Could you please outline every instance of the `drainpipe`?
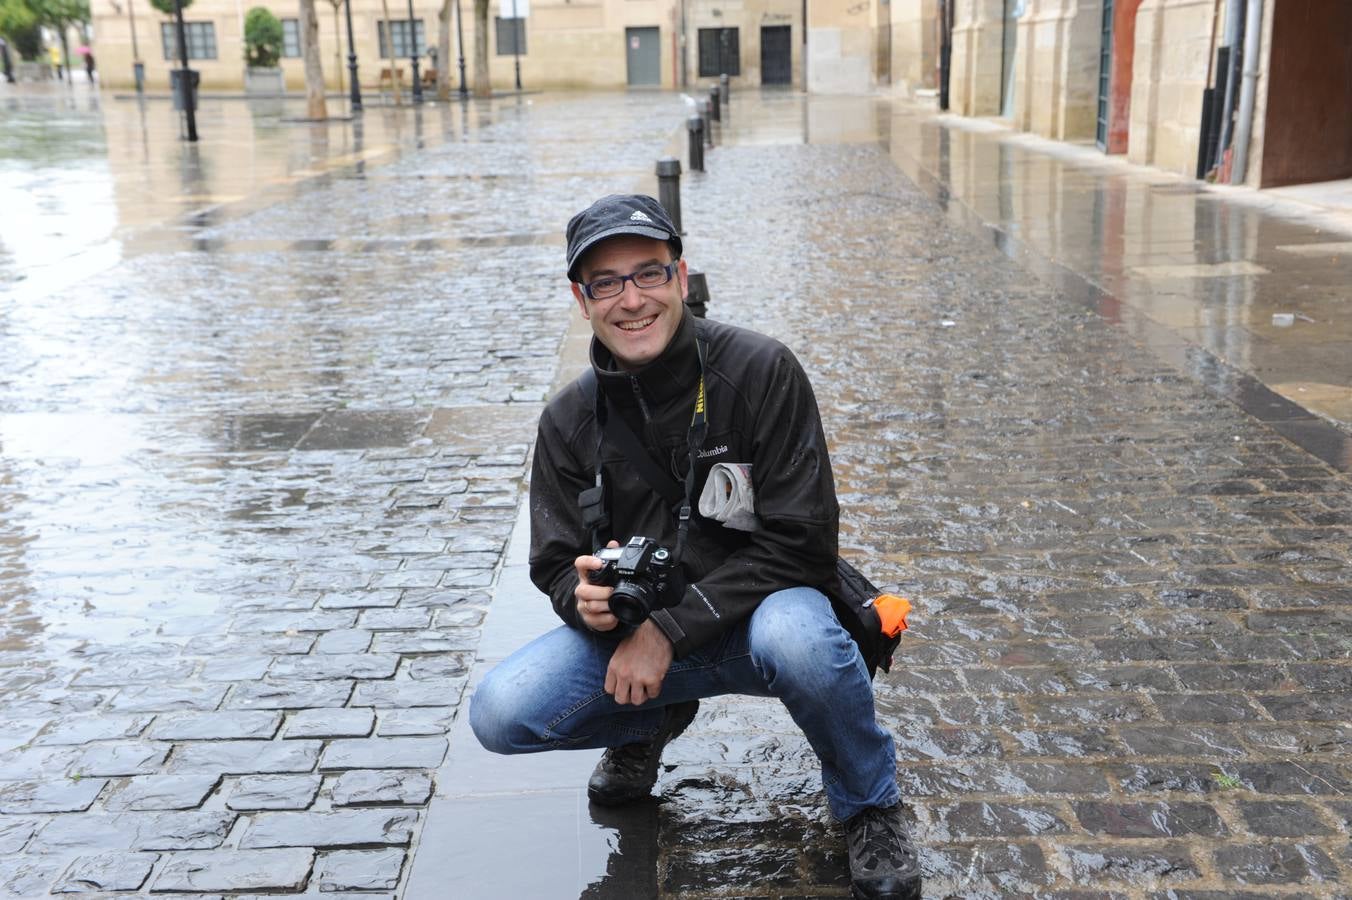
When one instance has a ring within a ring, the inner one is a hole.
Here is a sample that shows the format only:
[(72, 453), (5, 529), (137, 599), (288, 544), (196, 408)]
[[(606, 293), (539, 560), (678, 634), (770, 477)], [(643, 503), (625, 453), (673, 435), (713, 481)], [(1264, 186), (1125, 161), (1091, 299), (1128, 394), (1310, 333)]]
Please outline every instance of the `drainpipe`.
[(1262, 14), (1262, 0), (1248, 0), (1243, 66), (1244, 70), (1237, 127), (1234, 144), (1235, 150), (1230, 184), (1241, 184), (1245, 181), (1250, 141), (1254, 118), (1260, 47)]

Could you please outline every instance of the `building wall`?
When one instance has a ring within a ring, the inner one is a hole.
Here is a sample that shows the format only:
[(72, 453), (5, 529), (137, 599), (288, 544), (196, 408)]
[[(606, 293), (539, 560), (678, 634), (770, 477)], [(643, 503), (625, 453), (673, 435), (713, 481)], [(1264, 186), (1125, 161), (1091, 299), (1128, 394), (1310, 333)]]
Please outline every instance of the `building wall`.
[(876, 33), (873, 5), (877, 0), (813, 0), (808, 5), (808, 53), (807, 68), (808, 90), (815, 93), (838, 94), (868, 92), (875, 85)]
[(1003, 12), (1003, 0), (955, 0), (953, 42), (950, 81), (950, 107), (956, 113), (969, 116), (992, 116), (1000, 113)]
[(1019, 20), (1019, 33), (1015, 71), (1015, 124), (1022, 129), (1059, 140), (1081, 140), (1094, 137), (1095, 131), (1103, 0), (1028, 0), (1025, 13)]
[[(706, 86), (716, 79), (698, 77), (698, 28), (737, 27), (741, 70), (733, 84), (761, 84), (761, 26), (790, 26), (793, 85), (802, 88), (803, 37), (802, 0), (530, 0), (526, 28), (526, 52), (520, 59), (523, 88), (615, 88), (627, 86), (626, 28), (659, 27), (661, 88), (679, 88), (681, 53), (685, 55), (688, 87)], [(132, 86), (132, 50), (125, 4), (135, 3), (137, 36), (149, 90), (166, 91), (173, 62), (163, 60), (158, 23), (168, 20), (142, 0), (123, 0), (120, 16), (107, 3), (95, 3), (95, 50), (106, 87), (124, 90)], [(187, 22), (213, 22), (217, 48), (216, 60), (193, 60), (205, 90), (240, 91), (243, 77), (242, 17), (249, 7), (264, 4), (280, 18), (297, 18), (294, 2), (253, 3), (246, 0), (197, 0), (184, 12)], [(353, 26), (361, 84), (374, 90), (389, 60), (378, 59), (377, 23), (383, 16), (379, 0), (353, 0)], [(339, 89), (339, 50), (343, 76), (346, 80), (346, 27), (341, 15), (335, 32), (332, 5), (319, 1), (321, 61), (329, 88)], [(494, 0), (490, 5), (488, 32), (490, 75), (495, 90), (514, 87), (514, 57), (497, 53), (494, 18), (512, 12), (510, 0)], [(440, 2), (415, 0), (414, 15), (423, 21), (424, 40), (435, 46), (438, 40)], [(472, 80), (474, 36), (473, 0), (461, 0), (467, 74)], [(282, 59), (288, 91), (303, 91), (303, 60)], [(453, 85), (458, 84), (456, 29), (452, 18), (449, 66)], [(391, 19), (408, 19), (408, 0), (388, 0)], [(402, 72), (406, 88), (412, 71), (406, 56), (394, 63)], [(679, 44), (682, 9), (687, 30), (684, 51)], [(422, 70), (430, 66), (423, 47)]]
[(1202, 96), (1206, 87), (1212, 35), (1214, 0), (1143, 0), (1137, 15), (1128, 154), (1130, 162), (1154, 165), (1190, 176), (1195, 175), (1199, 142)]
[(891, 56), (890, 69), (892, 84), (902, 93), (913, 94), (917, 89), (937, 89), (939, 48), (938, 27), (938, 3), (934, 0), (893, 0), (882, 9), (891, 11)]
[[(739, 38), (740, 75), (730, 76), (732, 86), (758, 86), (762, 83), (761, 28), (789, 26), (791, 30), (791, 58), (792, 86), (801, 89), (803, 85), (803, 25), (801, 0), (685, 0), (685, 12), (687, 25), (686, 60), (689, 86), (706, 88), (718, 81), (717, 76), (700, 76), (698, 65), (698, 35), (700, 29), (737, 27)], [(679, 17), (679, 0), (676, 10)]]
[[(659, 26), (660, 30), (662, 88), (676, 87), (676, 20), (674, 0), (599, 0), (595, 2), (568, 2), (564, 0), (532, 0), (526, 27), (526, 53), (520, 57), (523, 87), (617, 87), (627, 84), (625, 28)], [(135, 2), (137, 39), (149, 90), (167, 90), (172, 62), (164, 60), (159, 25), (169, 19), (154, 11), (145, 0), (122, 0), (122, 14), (116, 14), (107, 4), (95, 3), (95, 51), (105, 86), (122, 90), (132, 86), (132, 42), (125, 4)], [(257, 4), (227, 0), (197, 0), (185, 12), (186, 22), (213, 22), (218, 53), (214, 60), (193, 60), (190, 65), (201, 72), (203, 90), (240, 90), (243, 76), (242, 17), (252, 5), (266, 5), (280, 18), (297, 18), (297, 6), (287, 2)], [(375, 89), (382, 69), (392, 62), (378, 58), (377, 22), (384, 18), (379, 0), (354, 0), (352, 17), (361, 84)], [(346, 27), (341, 15), (336, 35), (331, 5), (319, 1), (321, 59), (327, 84), (336, 90), (339, 83), (335, 53), (341, 43), (343, 75), (346, 79)], [(514, 56), (497, 54), (494, 17), (511, 13), (510, 0), (495, 0), (490, 6), (488, 38), (491, 79), (496, 90), (510, 89), (514, 82)], [(414, 0), (414, 17), (423, 20), (425, 42), (437, 44), (439, 3)], [(461, 0), (467, 72), (472, 79), (474, 27), (472, 0)], [(288, 91), (303, 91), (303, 60), (282, 59)], [(388, 0), (391, 19), (408, 19), (408, 0)], [(452, 21), (450, 63), (456, 81), (456, 30)], [(406, 56), (393, 64), (402, 69), (406, 88), (411, 72)], [(429, 67), (424, 48), (421, 69)]]

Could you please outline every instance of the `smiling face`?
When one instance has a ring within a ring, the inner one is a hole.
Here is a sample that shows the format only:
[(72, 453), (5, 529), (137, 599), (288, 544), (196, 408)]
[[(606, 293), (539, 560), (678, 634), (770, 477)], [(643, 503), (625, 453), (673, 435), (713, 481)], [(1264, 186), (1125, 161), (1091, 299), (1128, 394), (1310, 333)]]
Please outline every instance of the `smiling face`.
[[(677, 331), (683, 315), (683, 301), (687, 291), (687, 270), (685, 261), (677, 261), (674, 277), (668, 282), (655, 288), (640, 288), (632, 279), (625, 281), (621, 294), (602, 300), (587, 300), (578, 283), (572, 283), (572, 289), (583, 315), (590, 323), (595, 336), (613, 355), (622, 369), (633, 370), (648, 364), (661, 355)], [(578, 276), (584, 284), (605, 276), (628, 276), (647, 266), (671, 264), (671, 249), (666, 242), (639, 236), (625, 235), (606, 240), (588, 251), (578, 268)]]

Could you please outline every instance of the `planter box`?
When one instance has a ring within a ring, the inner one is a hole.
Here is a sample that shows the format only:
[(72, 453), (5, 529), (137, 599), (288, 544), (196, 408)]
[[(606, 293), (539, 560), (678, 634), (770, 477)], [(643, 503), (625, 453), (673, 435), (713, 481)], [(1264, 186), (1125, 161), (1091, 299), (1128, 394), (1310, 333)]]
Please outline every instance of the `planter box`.
[(245, 94), (251, 96), (280, 96), (285, 94), (285, 82), (283, 70), (279, 68), (266, 68), (246, 67), (244, 81)]

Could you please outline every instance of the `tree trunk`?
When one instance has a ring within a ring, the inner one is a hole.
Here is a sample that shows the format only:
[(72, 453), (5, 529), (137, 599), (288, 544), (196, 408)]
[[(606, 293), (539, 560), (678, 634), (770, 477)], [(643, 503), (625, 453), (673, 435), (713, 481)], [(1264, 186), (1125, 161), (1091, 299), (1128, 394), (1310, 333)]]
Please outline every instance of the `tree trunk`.
[(382, 9), (385, 21), (385, 30), (386, 48), (388, 52), (390, 79), (392, 85), (393, 101), (396, 106), (401, 104), (400, 86), (398, 74), (398, 59), (395, 53), (393, 40), (392, 23), (387, 0), (382, 0)]
[(327, 118), (325, 91), (318, 37), (319, 33), (319, 24), (314, 0), (299, 0), (299, 25), (301, 49), (304, 60), (307, 103), (307, 119), (323, 120)]
[(473, 92), (476, 97), (486, 98), (491, 97), (492, 90), (489, 72), (489, 53), (488, 46), (489, 8), (488, 0), (474, 0), (475, 23), (474, 40), (474, 63)]
[(450, 99), (451, 83), (450, 73), (453, 65), (453, 58), (450, 51), (450, 34), (452, 13), (459, 0), (444, 0), (438, 15), (438, 50), (436, 79), (438, 100), (446, 101)]

